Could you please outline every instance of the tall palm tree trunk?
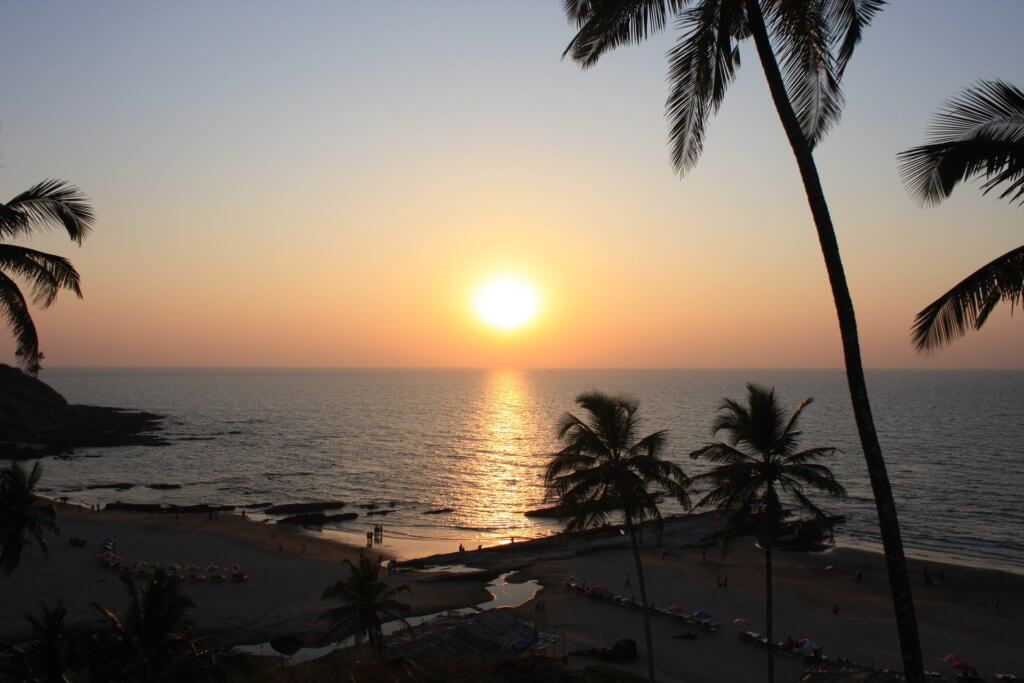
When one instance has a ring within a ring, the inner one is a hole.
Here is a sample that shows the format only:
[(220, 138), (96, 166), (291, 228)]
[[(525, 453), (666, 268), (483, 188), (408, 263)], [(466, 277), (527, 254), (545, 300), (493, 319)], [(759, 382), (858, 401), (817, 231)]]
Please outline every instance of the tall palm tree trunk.
[(632, 550), (637, 572), (637, 579), (641, 598), (648, 666), (648, 677), (651, 682), (655, 682), (653, 640), (650, 619), (650, 612), (646, 592), (646, 587), (637, 538), (636, 530), (628, 513), (625, 517), (625, 524), (627, 532), (630, 538)]
[(923, 679), (923, 662), (907, 567), (902, 544), (896, 508), (873, 420), (863, 370), (855, 314), (844, 272), (836, 236), (810, 146), (805, 137), (788, 97), (780, 70), (773, 51), (758, 0), (745, 0), (749, 25), (775, 106), (797, 162), (816, 228), (832, 291), (841, 333), (847, 377), (853, 410), (873, 491), (892, 595), (905, 673), (910, 683), (921, 683)]
[(766, 576), (766, 628), (768, 663), (768, 679), (769, 683), (774, 683), (774, 658), (775, 642), (773, 638), (773, 591), (772, 568), (772, 548), (770, 544), (765, 546)]

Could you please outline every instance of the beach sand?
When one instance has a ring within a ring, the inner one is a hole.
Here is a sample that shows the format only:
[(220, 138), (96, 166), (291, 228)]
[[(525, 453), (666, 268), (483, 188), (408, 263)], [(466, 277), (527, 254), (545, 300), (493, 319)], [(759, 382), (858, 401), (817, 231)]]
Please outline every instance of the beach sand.
[[(251, 578), (246, 584), (185, 584), (186, 593), (196, 602), (196, 626), (230, 643), (254, 643), (291, 632), (311, 639), (323, 629), (314, 619), (327, 605), (319, 600), (322, 588), (342, 575), (342, 559), (356, 557), (361, 550), (291, 529), (222, 514), (210, 522), (205, 515), (157, 515), (66, 509), (57, 511), (62, 535), (52, 538), (48, 563), (33, 550), (11, 578), (0, 578), (5, 602), (0, 613), (0, 635), (9, 636), (24, 627), (23, 613), (34, 609), (39, 600), (63, 597), (73, 618), (96, 618), (87, 603), (94, 600), (117, 611), (127, 604), (119, 575), (96, 564), (96, 545), (117, 533), (119, 552), (129, 559), (182, 565), (241, 563)], [(576, 538), (560, 536), (475, 551), (430, 557), (408, 564), (418, 566), (462, 564), (486, 570), (483, 574), (463, 576), (402, 571), (388, 580), (411, 585), (407, 600), (419, 615), (486, 601), (485, 579), (500, 571), (519, 570), (512, 580), (538, 579), (546, 586), (537, 599), (515, 609), (528, 622), (542, 617), (547, 627), (565, 635), (567, 651), (606, 646), (621, 638), (635, 639), (644, 650), (641, 614), (581, 596), (563, 587), (568, 576), (606, 585), (619, 595), (630, 595), (625, 583), (627, 572), (636, 591), (636, 574), (626, 540), (615, 531), (600, 531)], [(654, 616), (656, 664), (660, 680), (701, 681), (758, 681), (764, 678), (765, 651), (738, 639), (740, 630), (729, 622), (738, 615), (748, 618), (764, 633), (763, 555), (742, 538), (725, 559), (712, 546), (705, 555), (693, 546), (711, 530), (707, 514), (668, 520), (662, 546), (643, 549), (649, 596), (655, 605), (708, 611), (722, 626), (718, 634), (699, 633), (695, 641), (674, 638), (693, 629), (666, 617)], [(898, 646), (882, 556), (865, 551), (839, 550), (817, 555), (777, 552), (775, 567), (775, 636), (809, 638), (823, 646), (825, 655), (845, 657), (869, 666), (899, 668)], [(915, 595), (927, 666), (952, 678), (950, 669), (938, 661), (943, 654), (956, 653), (990, 678), (997, 672), (1024, 674), (1024, 634), (1020, 617), (1024, 608), (1024, 575), (928, 562), (932, 577), (943, 571), (945, 582), (925, 588), (920, 563), (912, 561)], [(802, 660), (778, 657), (778, 681), (797, 681), (806, 666)], [(80, 550), (67, 545), (70, 536), (86, 538), (90, 546)], [(642, 660), (624, 667), (642, 676), (646, 665)], [(728, 589), (716, 589), (716, 579), (728, 575)], [(570, 657), (572, 664), (593, 663), (588, 657)], [(864, 575), (860, 584), (855, 578), (858, 567)]]
[[(724, 559), (714, 546), (707, 549), (705, 561), (700, 548), (689, 547), (711, 530), (706, 514), (669, 520), (663, 536), (664, 548), (645, 548), (642, 552), (650, 602), (659, 607), (677, 606), (711, 613), (721, 625), (719, 633), (707, 634), (663, 616), (653, 617), (655, 657), (659, 680), (708, 681), (763, 681), (766, 667), (766, 651), (737, 638), (743, 629), (730, 624), (735, 617), (749, 618), (755, 631), (764, 633), (764, 558), (749, 539), (741, 539)], [(823, 653), (873, 667), (900, 669), (898, 644), (883, 556), (872, 552), (842, 549), (820, 554), (776, 552), (774, 567), (774, 639), (808, 638), (823, 646)], [(542, 618), (533, 602), (515, 610), (525, 620), (543, 619), (548, 627), (566, 635), (566, 651), (609, 646), (619, 638), (633, 638), (643, 651), (642, 615), (580, 595), (563, 587), (569, 575), (592, 584), (605, 584), (618, 595), (638, 594), (635, 567), (625, 539), (604, 532), (581, 542), (557, 539), (506, 546), (499, 552), (476, 552), (428, 559), (443, 562), (463, 562), (481, 567), (523, 567), (516, 580), (537, 579), (544, 584)], [(940, 671), (951, 681), (953, 670), (938, 660), (945, 654), (957, 654), (993, 680), (995, 672), (1024, 675), (1024, 575), (932, 562), (926, 563), (933, 578), (941, 571), (945, 581), (925, 588), (921, 562), (911, 561), (911, 573), (927, 669)], [(797, 681), (807, 666), (802, 658), (776, 657), (777, 680)], [(639, 675), (646, 675), (646, 664), (642, 660), (625, 668)], [(717, 589), (717, 579), (728, 576), (728, 589)], [(694, 641), (674, 637), (687, 632), (698, 633)], [(590, 658), (572, 657), (578, 665), (595, 661)], [(855, 581), (858, 568), (862, 571), (862, 583)], [(999, 596), (1000, 614), (995, 609), (995, 596)], [(632, 590), (624, 587), (628, 573)], [(838, 616), (832, 613), (833, 604), (839, 606)]]
[[(212, 521), (203, 514), (151, 514), (111, 511), (95, 512), (70, 506), (58, 509), (59, 536), (49, 536), (49, 560), (45, 560), (37, 549), (27, 550), (17, 571), (10, 577), (0, 577), (0, 637), (12, 636), (25, 628), (24, 613), (35, 611), (41, 599), (51, 603), (62, 598), (72, 620), (95, 620), (100, 614), (88, 604), (94, 601), (118, 613), (128, 604), (120, 574), (101, 566), (95, 559), (103, 539), (117, 537), (117, 549), (127, 562), (144, 561), (152, 563), (208, 566), (238, 563), (250, 577), (248, 583), (184, 583), (184, 591), (195, 603), (194, 622), (199, 631), (214, 633), (229, 643), (258, 643), (287, 633), (314, 639), (325, 627), (314, 618), (332, 604), (320, 600), (323, 589), (347, 573), (344, 559), (357, 559), (360, 549), (306, 534), (294, 527), (262, 523), (231, 514), (216, 515)], [(412, 607), (414, 614), (424, 614), (480, 603), (491, 598), (478, 577), (439, 582), (436, 575), (408, 572), (388, 578), (396, 583), (408, 583), (412, 590), (401, 599)], [(74, 548), (67, 543), (70, 537), (80, 537), (89, 543), (86, 548)]]

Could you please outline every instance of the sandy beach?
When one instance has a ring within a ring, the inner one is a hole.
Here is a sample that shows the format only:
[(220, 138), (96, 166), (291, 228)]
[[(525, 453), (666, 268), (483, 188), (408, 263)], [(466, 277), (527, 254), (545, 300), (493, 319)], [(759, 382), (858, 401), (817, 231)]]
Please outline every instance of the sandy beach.
[[(95, 512), (70, 506), (58, 509), (59, 536), (49, 536), (49, 560), (45, 560), (37, 549), (27, 550), (17, 571), (10, 578), (0, 578), (4, 599), (0, 615), (0, 637), (10, 636), (25, 628), (24, 613), (36, 610), (39, 602), (63, 599), (71, 620), (94, 620), (98, 614), (88, 603), (96, 602), (117, 612), (128, 604), (120, 574), (102, 566), (96, 561), (97, 548), (104, 539), (116, 537), (118, 551), (127, 562), (144, 561), (152, 563), (209, 566), (239, 563), (250, 578), (246, 583), (186, 583), (185, 591), (195, 602), (195, 627), (230, 643), (256, 643), (287, 633), (315, 639), (324, 629), (314, 619), (330, 605), (320, 600), (322, 589), (348, 572), (343, 560), (358, 558), (358, 549), (304, 533), (295, 527), (262, 523), (231, 514), (218, 514), (211, 520), (204, 514), (151, 514), (111, 511)], [(403, 598), (417, 615), (484, 602), (490, 597), (479, 578), (438, 581), (439, 574), (401, 573), (401, 582), (410, 584), (412, 592)], [(67, 542), (70, 537), (82, 538), (89, 544), (84, 548), (74, 548)]]
[[(223, 514), (209, 520), (206, 515), (163, 515), (91, 511), (68, 507), (58, 510), (61, 535), (52, 538), (49, 562), (33, 551), (12, 578), (4, 579), (5, 606), (0, 615), (0, 634), (8, 636), (23, 628), (23, 615), (41, 601), (63, 597), (73, 619), (95, 619), (90, 600), (118, 610), (126, 603), (119, 576), (94, 560), (97, 543), (116, 534), (119, 551), (128, 559), (181, 565), (241, 563), (251, 580), (243, 584), (185, 584), (196, 605), (196, 627), (229, 643), (257, 643), (286, 633), (314, 640), (323, 629), (314, 619), (323, 609), (321, 589), (342, 574), (344, 558), (355, 558), (360, 550), (289, 528)], [(579, 595), (563, 586), (567, 576), (602, 584), (627, 597), (626, 576), (635, 592), (636, 574), (624, 539), (615, 532), (599, 531), (579, 538), (557, 537), (416, 560), (388, 580), (411, 585), (408, 601), (417, 615), (472, 605), (487, 600), (486, 579), (499, 571), (519, 570), (514, 580), (538, 579), (545, 587), (536, 599), (515, 610), (526, 621), (543, 620), (547, 628), (565, 634), (567, 651), (610, 645), (622, 637), (642, 642), (641, 614)], [(650, 598), (657, 607), (677, 606), (710, 612), (722, 626), (718, 633), (703, 633), (666, 617), (653, 618), (658, 678), (683, 681), (760, 680), (765, 651), (738, 639), (739, 629), (730, 623), (736, 616), (751, 619), (754, 630), (763, 630), (763, 556), (743, 540), (725, 559), (713, 548), (692, 547), (711, 530), (706, 514), (668, 520), (662, 546), (643, 549)], [(840, 550), (815, 555), (778, 553), (775, 566), (775, 634), (780, 641), (787, 636), (812, 639), (823, 646), (824, 653), (880, 668), (899, 666), (897, 643), (882, 558), (868, 551)], [(928, 562), (931, 576), (943, 575), (944, 581), (925, 588), (921, 563), (914, 562), (915, 595), (928, 668), (953, 676), (938, 658), (954, 652), (991, 678), (996, 672), (1024, 674), (1024, 635), (1018, 618), (1024, 606), (1024, 575)], [(806, 667), (802, 659), (777, 658), (779, 681), (797, 681)], [(413, 567), (461, 564), (486, 571), (468, 575), (416, 572)], [(72, 548), (67, 541), (72, 535), (88, 540), (88, 548)], [(642, 675), (644, 658), (624, 668)], [(728, 589), (716, 588), (717, 579), (728, 576)], [(571, 663), (582, 665), (594, 660), (571, 656)], [(696, 640), (679, 639), (686, 631), (698, 634)]]

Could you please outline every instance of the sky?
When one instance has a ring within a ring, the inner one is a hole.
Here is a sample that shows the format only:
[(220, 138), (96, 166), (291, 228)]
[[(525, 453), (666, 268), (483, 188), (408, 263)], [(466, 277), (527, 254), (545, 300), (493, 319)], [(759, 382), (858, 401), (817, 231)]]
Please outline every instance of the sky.
[[(0, 3), (0, 193), (6, 199), (45, 177), (66, 178), (89, 194), (99, 217), (94, 233), (79, 248), (59, 233), (44, 234), (25, 244), (71, 257), (82, 275), (83, 301), (67, 295), (35, 317), (49, 366), (628, 367), (841, 367), (842, 359), (833, 303), (802, 187), (751, 44), (742, 47), (743, 66), (709, 132), (700, 164), (682, 180), (671, 168), (664, 115), (667, 33), (639, 46), (620, 48), (587, 72), (560, 56), (572, 33), (556, 0), (483, 1), (304, 2), (5, 2)], [(844, 117), (816, 152), (858, 314), (865, 365), (877, 368), (1023, 368), (1024, 320), (1001, 307), (984, 330), (931, 357), (914, 353), (907, 334), (914, 313), (980, 265), (1024, 242), (1024, 210), (964, 185), (938, 209), (915, 205), (899, 182), (895, 154), (923, 141), (929, 118), (941, 102), (982, 77), (1024, 84), (1024, 3), (1014, 0), (899, 0), (878, 15), (846, 74)], [(533, 323), (512, 332), (488, 328), (473, 311), (478, 284), (501, 272), (515, 274), (537, 288), (539, 312)], [(13, 361), (13, 341), (1, 330), (0, 363)]]

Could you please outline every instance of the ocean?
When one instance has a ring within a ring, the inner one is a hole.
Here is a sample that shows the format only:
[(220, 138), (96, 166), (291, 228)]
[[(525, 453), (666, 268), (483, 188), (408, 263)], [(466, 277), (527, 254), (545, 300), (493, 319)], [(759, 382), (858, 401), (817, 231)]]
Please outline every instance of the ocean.
[[(245, 504), (344, 499), (360, 518), (328, 529), (329, 535), (359, 543), (374, 524), (384, 524), (389, 538), (424, 552), (492, 544), (552, 533), (558, 527), (553, 521), (526, 518), (523, 511), (543, 505), (542, 467), (556, 446), (554, 428), (561, 413), (574, 409), (573, 396), (590, 389), (632, 394), (641, 401), (642, 433), (667, 428), (670, 438), (666, 456), (692, 474), (703, 468), (687, 454), (709, 440), (711, 421), (723, 396), (743, 399), (747, 381), (774, 386), (787, 406), (810, 396), (816, 401), (803, 418), (804, 446), (834, 446), (842, 450), (827, 462), (850, 493), (847, 500), (825, 502), (827, 509), (848, 518), (836, 535), (839, 545), (879, 548), (876, 517), (842, 371), (830, 370), (501, 370), (45, 369), (41, 377), (73, 402), (145, 410), (165, 415), (169, 446), (77, 449), (72, 459), (45, 458), (42, 488), (84, 503), (137, 502)], [(875, 418), (899, 510), (905, 545), (910, 555), (1024, 571), (1024, 506), (1024, 371), (873, 371), (867, 374)], [(385, 516), (366, 516), (368, 505), (392, 511)], [(177, 490), (153, 490), (150, 484), (182, 484)], [(88, 487), (132, 483), (127, 491)], [(674, 503), (664, 504), (664, 514), (681, 512)], [(454, 511), (430, 516), (423, 512), (444, 508)]]

